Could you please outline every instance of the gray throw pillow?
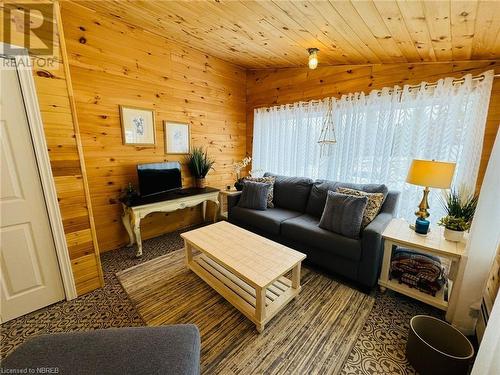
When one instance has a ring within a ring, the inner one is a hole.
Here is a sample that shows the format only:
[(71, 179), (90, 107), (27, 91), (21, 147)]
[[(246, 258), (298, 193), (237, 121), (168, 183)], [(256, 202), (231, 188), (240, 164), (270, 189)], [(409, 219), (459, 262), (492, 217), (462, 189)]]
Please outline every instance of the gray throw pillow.
[(341, 187), (336, 190), (338, 193), (355, 196), (367, 196), (368, 200), (367, 206), (363, 214), (362, 229), (364, 229), (369, 223), (373, 221), (378, 214), (382, 206), (383, 202), (385, 198), (383, 193), (369, 193), (362, 191), (346, 188)]
[(342, 235), (349, 238), (358, 239), (359, 237), (364, 212), (368, 202), (368, 198), (365, 196), (355, 196), (338, 193), (332, 191), (328, 191), (326, 203), (319, 225), (322, 228)]
[(276, 178), (274, 176), (262, 177), (252, 177), (248, 176), (244, 178), (242, 182), (245, 183), (249, 181), (255, 182), (266, 183), (271, 185), (269, 191), (267, 199), (267, 207), (270, 208), (274, 208), (273, 199), (273, 189)]
[(271, 187), (271, 183), (263, 183), (250, 181), (246, 181), (243, 187), (242, 193), (238, 205), (239, 207), (260, 210), (267, 210), (267, 202), (269, 191)]

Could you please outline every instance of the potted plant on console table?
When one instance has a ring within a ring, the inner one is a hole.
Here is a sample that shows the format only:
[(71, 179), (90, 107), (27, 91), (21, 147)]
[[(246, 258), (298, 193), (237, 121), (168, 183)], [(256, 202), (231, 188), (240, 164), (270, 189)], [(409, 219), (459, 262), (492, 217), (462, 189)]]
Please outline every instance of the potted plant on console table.
[(213, 167), (215, 160), (208, 157), (207, 152), (200, 147), (194, 147), (191, 152), (186, 158), (186, 161), (192, 175), (195, 179), (195, 186), (198, 188), (206, 188), (206, 182), (205, 178), (208, 173)]
[(444, 232), (444, 236), (447, 241), (460, 242), (463, 238), (464, 234), (470, 227), (477, 206), (478, 196), (464, 187), (462, 187), (457, 190), (452, 189), (450, 192), (445, 192), (443, 198), (443, 205), (448, 215), (440, 219), (438, 224), (445, 227)]

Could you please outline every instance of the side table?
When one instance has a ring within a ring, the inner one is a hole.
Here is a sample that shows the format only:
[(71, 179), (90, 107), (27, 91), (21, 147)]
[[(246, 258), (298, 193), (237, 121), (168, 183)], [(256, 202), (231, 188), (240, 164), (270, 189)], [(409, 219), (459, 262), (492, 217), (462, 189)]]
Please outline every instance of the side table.
[(381, 274), (378, 283), (382, 292), (388, 288), (443, 310), (447, 310), (448, 306), (448, 299), (445, 293), (446, 288), (444, 287), (434, 296), (427, 294), (409, 286), (401, 283), (397, 280), (390, 280), (389, 277), (393, 250), (397, 247), (402, 247), (422, 253), (449, 259), (450, 263), (448, 275), (448, 296), (451, 296), (451, 289), (456, 276), (461, 258), (466, 244), (462, 242), (452, 242), (444, 239), (442, 226), (432, 226), (431, 231), (426, 236), (417, 234), (414, 230), (410, 228), (408, 222), (402, 219), (393, 219), (382, 234), (384, 241), (384, 253)]
[(219, 204), (220, 209), (219, 216), (222, 219), (227, 220), (228, 216), (227, 211), (227, 197), (230, 196), (241, 194), (241, 191), (239, 191), (233, 188), (229, 189), (231, 190), (220, 190), (219, 194), (219, 198), (220, 206)]

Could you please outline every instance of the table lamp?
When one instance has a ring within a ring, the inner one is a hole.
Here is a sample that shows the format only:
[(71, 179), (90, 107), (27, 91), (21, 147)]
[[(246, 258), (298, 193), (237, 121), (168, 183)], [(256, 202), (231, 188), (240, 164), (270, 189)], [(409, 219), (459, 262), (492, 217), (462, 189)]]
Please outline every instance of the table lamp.
[(445, 162), (430, 160), (422, 160), (414, 159), (412, 162), (408, 172), (406, 182), (424, 187), (423, 197), (415, 214), (417, 218), (415, 225), (415, 232), (422, 234), (427, 234), (430, 223), (426, 218), (430, 215), (428, 211), (428, 196), (430, 191), (430, 187), (435, 188), (446, 189), (450, 187), (452, 181), (455, 168), (455, 163)]

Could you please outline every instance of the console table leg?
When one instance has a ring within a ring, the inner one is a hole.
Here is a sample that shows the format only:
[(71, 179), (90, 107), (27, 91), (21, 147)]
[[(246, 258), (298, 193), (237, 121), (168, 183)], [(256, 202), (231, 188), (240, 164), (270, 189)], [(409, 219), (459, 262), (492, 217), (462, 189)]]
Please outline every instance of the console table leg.
[(129, 237), (129, 243), (126, 247), (131, 247), (135, 242), (134, 231), (133, 233), (132, 227), (130, 214), (126, 211), (124, 211), (121, 218), (124, 226), (126, 230)]
[(137, 219), (134, 224), (134, 229), (135, 237), (137, 245), (136, 257), (141, 257), (142, 255), (142, 241), (140, 229), (140, 219)]

